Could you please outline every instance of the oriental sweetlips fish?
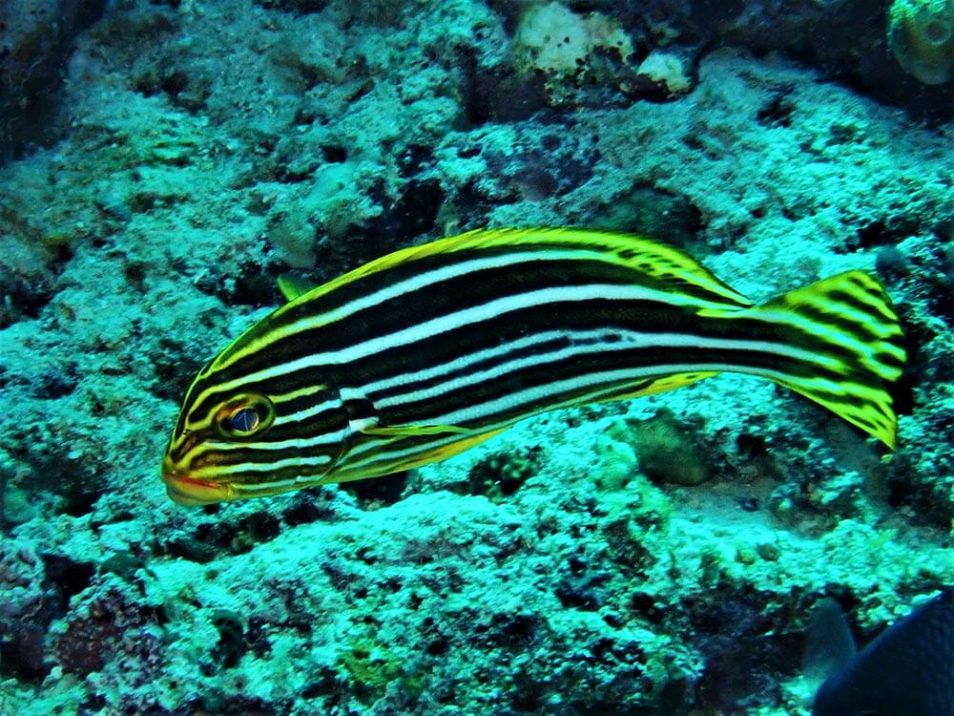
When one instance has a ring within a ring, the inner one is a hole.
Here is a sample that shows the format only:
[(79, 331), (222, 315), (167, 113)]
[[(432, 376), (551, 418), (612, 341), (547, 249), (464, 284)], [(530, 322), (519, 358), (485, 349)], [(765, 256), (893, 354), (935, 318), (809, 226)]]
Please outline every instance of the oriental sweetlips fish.
[(524, 418), (554, 409), (668, 391), (726, 371), (761, 376), (808, 397), (893, 449), (897, 425), (891, 393), (906, 360), (898, 318), (881, 284), (866, 272), (849, 271), (756, 306), (679, 250), (637, 236), (572, 229), (477, 230), (388, 254), (310, 291), (280, 283), (288, 302), (243, 334), (200, 371), (186, 394), (161, 470), (169, 495), (179, 503), (194, 504), (277, 494), (310, 486), (386, 475), (445, 459), (484, 440)]

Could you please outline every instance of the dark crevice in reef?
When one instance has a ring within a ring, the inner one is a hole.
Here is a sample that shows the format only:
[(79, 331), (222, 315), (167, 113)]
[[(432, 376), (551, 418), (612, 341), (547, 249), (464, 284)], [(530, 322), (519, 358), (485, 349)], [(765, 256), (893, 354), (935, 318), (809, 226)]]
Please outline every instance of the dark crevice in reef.
[[(197, 563), (208, 563), (221, 554), (229, 554), (234, 555), (247, 553), (258, 545), (272, 541), (281, 534), (282, 524), (277, 517), (265, 512), (256, 512), (239, 519), (220, 519), (200, 524), (190, 532), (179, 532), (160, 539), (156, 545), (156, 552), (182, 558)], [(220, 512), (217, 505), (211, 505), (206, 511), (213, 516)]]
[(253, 0), (255, 4), (267, 9), (275, 9), (299, 15), (305, 15), (320, 12), (328, 6), (330, 0)]
[(149, 388), (150, 392), (159, 398), (178, 401), (182, 398), (197, 372), (202, 366), (204, 360), (194, 357), (203, 355), (204, 347), (190, 345), (174, 336), (164, 336), (159, 339), (153, 362), (155, 378)]
[(0, 283), (4, 288), (4, 299), (0, 304), (0, 329), (22, 320), (39, 318), (43, 310), (55, 295), (55, 280), (63, 273), (75, 254), (73, 247), (63, 243), (45, 246), (41, 234), (16, 213), (0, 207), (0, 229), (21, 234), (34, 245), (41, 247), (37, 252), (37, 266), (23, 274), (11, 265), (0, 264)]
[(55, 294), (52, 288), (34, 285), (25, 278), (2, 282), (10, 289), (5, 292), (6, 306), (0, 306), (0, 330), (21, 320), (38, 318), (44, 307), (51, 301)]
[(351, 224), (344, 232), (348, 239), (346, 244), (324, 238), (317, 243), (318, 264), (325, 268), (325, 275), (320, 279), (316, 279), (316, 283), (353, 268), (387, 250), (412, 243), (416, 240), (435, 231), (439, 212), (445, 200), (445, 192), (438, 179), (423, 177), (410, 179), (403, 184), (397, 197), (391, 197), (382, 184), (372, 187), (369, 193), (373, 201), (383, 208), (379, 214), (360, 223)]
[(77, 562), (63, 555), (45, 554), (40, 556), (43, 566), (43, 578), (41, 589), (32, 602), (20, 607), (20, 614), (0, 615), (0, 676), (10, 676), (25, 682), (39, 684), (49, 673), (54, 664), (47, 657), (47, 631), (53, 620), (64, 616), (68, 611), (70, 599), (90, 586), (95, 572), (95, 565), (90, 562)]
[(396, 201), (388, 202), (384, 196), (382, 187), (375, 188), (379, 201), (385, 207), (381, 214), (370, 221), (363, 230), (369, 238), (387, 236), (398, 245), (409, 243), (415, 238), (428, 233), (434, 229), (437, 216), (446, 195), (437, 179), (412, 179), (404, 184)]
[(107, 0), (59, 0), (25, 13), (21, 3), (4, 1), (0, 6), (0, 163), (20, 157), (30, 145), (47, 145), (57, 140), (62, 123), (57, 121), (60, 113), (58, 95), (74, 36), (102, 18)]
[(196, 283), (197, 288), (207, 294), (218, 298), (228, 305), (242, 305), (257, 308), (277, 305), (284, 302), (279, 293), (274, 276), (280, 276), (287, 272), (288, 267), (281, 262), (272, 260), (261, 263), (249, 260), (241, 264), (237, 275), (230, 281), (225, 280), (224, 276), (211, 273), (203, 275)]
[(491, 122), (516, 122), (530, 118), (538, 111), (546, 108), (546, 100), (543, 77), (521, 77), (513, 67), (499, 67), (489, 68), (480, 66), (472, 48), (463, 48), (458, 53), (458, 57), (464, 114), (471, 127), (479, 127)]
[(721, 595), (710, 594), (704, 600), (690, 598), (684, 603), (696, 637), (696, 646), (705, 658), (705, 667), (697, 688), (697, 705), (721, 712), (738, 712), (781, 703), (780, 685), (770, 674), (797, 674), (801, 667), (799, 657), (803, 636), (792, 629), (788, 622), (790, 615), (782, 611), (766, 613), (764, 605), (770, 602), (750, 587), (736, 592), (720, 586), (716, 589), (725, 593)]
[(797, 104), (789, 97), (794, 88), (789, 86), (776, 91), (768, 102), (759, 109), (756, 116), (758, 123), (768, 128), (785, 128), (791, 126), (792, 118)]
[[(749, 2), (733, 3), (731, 11), (722, 4), (699, 2), (692, 3), (692, 19), (714, 45), (717, 39), (723, 44), (735, 44), (757, 54), (781, 53), (807, 65), (818, 69), (828, 77), (880, 102), (905, 108), (914, 115), (927, 121), (942, 123), (954, 117), (954, 84), (927, 86), (905, 73), (893, 55), (887, 39), (887, 19), (890, 0), (846, 0), (828, 3), (798, 3), (799, 11), (793, 12), (790, 3)], [(713, 6), (718, 6), (715, 17), (708, 16)]]
[(364, 508), (373, 504), (384, 506), (394, 504), (399, 501), (407, 483), (408, 472), (401, 472), (368, 480), (343, 483), (340, 488), (355, 496)]

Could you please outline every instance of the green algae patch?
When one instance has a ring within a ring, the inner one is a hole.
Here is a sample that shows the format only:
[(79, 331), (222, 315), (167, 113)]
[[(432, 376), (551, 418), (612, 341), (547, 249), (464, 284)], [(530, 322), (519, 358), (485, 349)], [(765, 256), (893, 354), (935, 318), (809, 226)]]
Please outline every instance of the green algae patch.
[(464, 494), (483, 494), (494, 502), (500, 502), (512, 495), (530, 478), (537, 474), (541, 467), (542, 454), (539, 445), (520, 449), (514, 452), (500, 452), (492, 454), (474, 464), (469, 472), (467, 481), (460, 491)]
[(407, 673), (402, 666), (402, 661), (387, 648), (376, 645), (371, 640), (360, 640), (341, 654), (338, 661), (339, 666), (348, 674), (352, 683), (356, 698), (364, 704), (369, 705), (381, 699), (385, 694), (388, 684), (397, 680), (401, 692), (407, 697), (415, 701), (424, 691), (424, 675)]
[(943, 84), (954, 78), (954, 0), (895, 0), (889, 11), (888, 43), (898, 62), (906, 72), (925, 84), (932, 85)]
[(710, 476), (710, 468), (703, 448), (699, 441), (696, 433), (684, 424), (670, 410), (659, 410), (653, 419), (635, 423), (632, 427), (634, 440), (642, 469), (653, 480), (660, 483), (688, 486), (694, 486), (706, 481)]

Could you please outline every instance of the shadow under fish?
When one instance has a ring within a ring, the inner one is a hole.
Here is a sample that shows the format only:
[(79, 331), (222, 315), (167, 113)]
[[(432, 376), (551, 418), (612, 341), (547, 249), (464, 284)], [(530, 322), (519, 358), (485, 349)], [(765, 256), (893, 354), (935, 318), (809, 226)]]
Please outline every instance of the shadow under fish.
[(935, 597), (893, 624), (858, 653), (847, 623), (837, 603), (831, 599), (823, 600), (817, 607), (810, 624), (806, 657), (806, 671), (827, 676), (816, 694), (812, 716), (954, 716), (954, 587), (948, 587)]

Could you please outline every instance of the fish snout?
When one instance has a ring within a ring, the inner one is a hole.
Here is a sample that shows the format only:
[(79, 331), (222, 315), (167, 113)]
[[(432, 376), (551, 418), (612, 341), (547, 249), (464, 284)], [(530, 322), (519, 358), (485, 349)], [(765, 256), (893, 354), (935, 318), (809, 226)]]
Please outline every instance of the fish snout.
[(232, 491), (228, 485), (192, 477), (184, 470), (175, 464), (168, 454), (164, 459), (161, 470), (161, 477), (167, 489), (168, 496), (178, 504), (193, 506), (208, 504), (224, 501), (232, 498)]

